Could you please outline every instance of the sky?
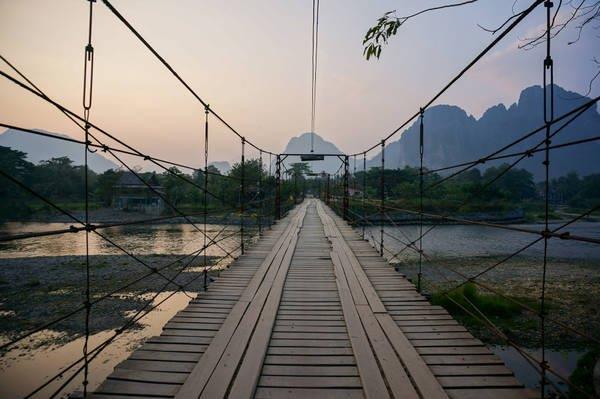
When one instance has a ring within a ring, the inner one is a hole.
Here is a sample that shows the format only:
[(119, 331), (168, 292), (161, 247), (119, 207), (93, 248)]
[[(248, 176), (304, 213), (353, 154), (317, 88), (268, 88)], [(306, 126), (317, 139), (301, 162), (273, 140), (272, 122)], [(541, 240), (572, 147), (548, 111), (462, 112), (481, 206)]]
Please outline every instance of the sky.
[[(113, 5), (127, 18), (212, 108), (254, 144), (274, 152), (281, 152), (290, 138), (310, 130), (312, 0), (185, 0), (169, 1), (147, 0), (112, 0)], [(495, 37), (476, 26), (496, 27), (510, 15), (514, 0), (482, 0), (472, 5), (426, 14), (403, 25), (377, 61), (366, 61), (362, 55), (362, 37), (385, 11), (396, 10), (400, 16), (449, 1), (393, 0), (364, 1), (321, 0), (320, 17), (316, 132), (348, 154), (360, 151), (379, 141), (416, 111)], [(146, 154), (200, 167), (203, 162), (204, 109), (99, 0), (94, 6), (95, 73), (91, 120)], [(82, 108), (83, 55), (87, 37), (88, 1), (79, 0), (0, 0), (0, 53), (19, 68), (54, 100), (81, 114)], [(527, 52), (516, 48), (522, 39), (540, 31), (546, 17), (541, 6), (436, 103), (458, 105), (477, 118), (491, 105), (515, 103), (522, 89), (542, 82), (543, 46)], [(0, 122), (82, 137), (82, 132), (53, 107), (0, 78)], [(554, 43), (555, 82), (567, 89), (583, 93), (596, 70), (591, 58), (597, 55), (598, 39), (588, 32), (576, 45), (566, 45), (577, 34), (572, 30), (564, 32)], [(241, 141), (213, 118), (210, 122), (210, 160), (238, 161)], [(515, 8), (525, 8), (531, 1), (518, 0)], [(591, 95), (599, 95), (600, 83), (595, 83)], [(1, 60), (0, 69), (11, 72)], [(247, 157), (258, 157), (250, 148)]]

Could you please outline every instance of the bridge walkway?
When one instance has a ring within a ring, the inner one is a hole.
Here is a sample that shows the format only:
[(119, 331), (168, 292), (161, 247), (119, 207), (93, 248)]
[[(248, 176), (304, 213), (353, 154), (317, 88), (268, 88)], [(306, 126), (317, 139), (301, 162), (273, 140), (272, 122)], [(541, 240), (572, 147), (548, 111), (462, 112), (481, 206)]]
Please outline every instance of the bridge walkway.
[(256, 245), (232, 264), (209, 288), (166, 324), (161, 335), (150, 339), (117, 367), (93, 395), (97, 398), (281, 398), (422, 398), (491, 399), (536, 397), (534, 393), (524, 388), (497, 356), (459, 324), (442, 308), (430, 304), (402, 274), (398, 273), (344, 221), (317, 199), (303, 202), (262, 237)]

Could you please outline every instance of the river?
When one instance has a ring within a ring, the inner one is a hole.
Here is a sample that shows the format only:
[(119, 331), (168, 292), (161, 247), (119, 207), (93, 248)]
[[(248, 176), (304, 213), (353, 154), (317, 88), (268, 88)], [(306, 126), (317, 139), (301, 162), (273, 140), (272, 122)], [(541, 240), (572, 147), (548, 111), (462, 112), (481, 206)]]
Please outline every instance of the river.
[[(439, 225), (423, 237), (423, 249), (430, 257), (449, 258), (455, 258), (477, 256), (496, 256), (509, 254), (539, 238), (537, 235), (481, 226), (465, 225)], [(575, 259), (600, 260), (600, 246), (591, 243), (553, 238), (549, 242), (549, 257)], [(384, 226), (384, 247), (395, 253), (405, 247), (401, 242), (391, 237), (397, 237), (406, 243), (416, 239), (419, 235), (419, 225), (410, 225), (400, 227)], [(592, 222), (582, 222), (568, 226), (559, 233), (567, 231), (574, 235), (596, 238), (600, 238), (600, 223)], [(521, 255), (538, 256), (543, 254), (543, 240), (523, 251)], [(379, 244), (380, 234), (379, 227), (367, 227), (365, 237)], [(513, 226), (539, 231), (543, 230), (544, 226), (540, 224), (520, 224)], [(418, 256), (415, 251), (404, 250), (398, 259), (413, 259)], [(561, 224), (551, 223), (550, 229), (556, 229)], [(424, 225), (423, 232), (427, 231), (431, 226)]]
[[(427, 254), (438, 257), (490, 256), (507, 254), (537, 239), (536, 235), (480, 226), (458, 225), (441, 225), (436, 227), (423, 238), (423, 247)], [(152, 225), (115, 227), (102, 230), (109, 238), (134, 253), (142, 255), (157, 254), (186, 254), (197, 248), (202, 239), (202, 234), (189, 224), (156, 224)], [(0, 243), (0, 258), (85, 255), (85, 239), (83, 233), (41, 237)], [(594, 244), (568, 240), (550, 239), (549, 253), (550, 257), (577, 259), (600, 259), (600, 247)], [(70, 223), (0, 223), (0, 236), (69, 228)], [(97, 235), (90, 234), (90, 255), (120, 255), (120, 251)], [(563, 229), (574, 235), (600, 238), (600, 223), (588, 222), (581, 222)], [(419, 227), (414, 225), (399, 227), (385, 226), (385, 232), (406, 242), (418, 238)], [(396, 252), (402, 249), (405, 245), (384, 234), (384, 244), (386, 248)], [(522, 254), (536, 256), (541, 255), (543, 250), (542, 242), (527, 249)], [(366, 238), (374, 237), (379, 242), (379, 227), (370, 227), (366, 229)], [(522, 224), (514, 226), (540, 231), (544, 228), (542, 224)], [(224, 225), (207, 225), (208, 234), (213, 237)], [(414, 251), (404, 251), (400, 257), (409, 259), (415, 257)], [(237, 229), (237, 226), (227, 226), (223, 235), (230, 234)], [(230, 250), (235, 246), (235, 240), (226, 240), (223, 245), (227, 245)], [(559, 224), (551, 224), (551, 229), (559, 226)], [(425, 232), (431, 226), (423, 226)]]
[[(510, 253), (536, 239), (535, 235), (479, 226), (441, 225), (432, 230), (423, 240), (423, 247), (429, 256), (440, 257), (496, 256)], [(62, 346), (11, 351), (0, 362), (0, 397), (17, 397), (27, 392), (56, 371), (56, 365), (66, 363), (80, 353), (81, 338)], [(156, 224), (156, 225), (110, 228), (103, 231), (108, 237), (136, 254), (186, 254), (197, 248), (203, 236), (190, 224)], [(70, 234), (40, 237), (0, 243), (0, 259), (57, 256), (85, 255), (84, 233)], [(105, 378), (116, 364), (127, 356), (133, 348), (132, 341), (137, 342), (146, 337), (158, 334), (166, 321), (187, 303), (187, 299), (179, 294), (172, 302), (167, 302), (158, 313), (150, 315), (144, 324), (144, 328), (133, 332), (119, 340), (119, 344), (108, 350), (105, 358), (94, 367), (92, 388)], [(567, 240), (551, 239), (549, 255), (558, 258), (600, 260), (600, 247), (593, 244)], [(493, 347), (494, 351), (503, 359), (525, 385), (535, 387), (538, 382), (528, 365), (510, 349), (503, 347)], [(0, 225), (0, 235), (8, 235), (68, 228), (69, 223), (7, 223)], [(551, 351), (552, 360), (568, 376), (573, 369), (582, 352), (564, 351)], [(122, 254), (119, 250), (95, 234), (90, 234), (90, 255), (109, 255)], [(568, 227), (567, 231), (576, 235), (600, 238), (600, 223), (582, 222)], [(404, 242), (418, 238), (419, 227), (412, 225), (401, 227), (385, 226), (385, 233), (401, 238)], [(210, 236), (214, 236), (225, 226), (224, 235), (234, 233), (239, 227), (233, 226), (208, 225), (207, 230)], [(385, 235), (385, 247), (397, 253), (405, 245)], [(540, 256), (544, 247), (539, 243), (526, 250), (525, 255)], [(365, 230), (367, 238), (379, 240), (379, 228), (372, 227)], [(222, 245), (231, 250), (239, 244), (239, 240), (225, 240)], [(93, 335), (93, 342), (100, 341), (110, 334), (110, 330)], [(400, 259), (414, 259), (417, 255), (412, 251), (404, 251)], [(518, 227), (541, 230), (544, 226), (537, 224), (523, 224)], [(423, 226), (426, 231), (430, 226)], [(25, 382), (24, 375), (29, 375)], [(554, 223), (551, 228), (559, 226)]]
[[(153, 224), (147, 225), (124, 226), (102, 229), (101, 233), (117, 244), (138, 255), (181, 255), (189, 253), (202, 246), (203, 234), (190, 224)], [(38, 237), (0, 243), (0, 258), (14, 258), (48, 256), (62, 256), (85, 255), (85, 232)], [(0, 236), (65, 229), (69, 229), (70, 223), (22, 223), (13, 222), (0, 224)], [(90, 234), (89, 241), (90, 255), (122, 255), (121, 251), (97, 234)], [(224, 228), (219, 238), (232, 234), (238, 230), (238, 226), (230, 225), (207, 225), (207, 233), (209, 237), (214, 237)], [(239, 240), (225, 240), (220, 242), (220, 246), (229, 251), (234, 250), (239, 244)], [(222, 254), (219, 249), (213, 246), (209, 249), (207, 254), (218, 256)], [(199, 225), (199, 229), (203, 229), (203, 225)]]

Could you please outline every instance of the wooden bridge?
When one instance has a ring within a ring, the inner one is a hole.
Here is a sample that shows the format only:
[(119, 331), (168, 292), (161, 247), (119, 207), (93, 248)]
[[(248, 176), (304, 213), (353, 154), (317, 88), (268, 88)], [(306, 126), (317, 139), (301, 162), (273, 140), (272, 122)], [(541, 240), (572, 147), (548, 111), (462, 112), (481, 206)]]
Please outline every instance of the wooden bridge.
[(534, 393), (525, 389), (499, 358), (440, 307), (431, 305), (402, 274), (398, 273), (344, 221), (318, 200), (310, 199), (299, 205), (228, 269), (204, 292), (166, 324), (161, 335), (147, 340), (145, 344), (119, 365), (93, 395), (97, 398), (137, 397), (174, 398), (451, 398), (470, 399), (534, 397)]

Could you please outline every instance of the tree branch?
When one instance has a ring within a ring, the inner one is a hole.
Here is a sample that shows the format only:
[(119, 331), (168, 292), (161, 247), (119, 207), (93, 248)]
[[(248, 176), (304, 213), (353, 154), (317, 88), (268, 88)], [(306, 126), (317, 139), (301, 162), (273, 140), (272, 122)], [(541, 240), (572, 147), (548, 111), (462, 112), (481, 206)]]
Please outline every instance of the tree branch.
[(396, 10), (388, 11), (378, 20), (376, 25), (368, 30), (363, 40), (364, 49), (363, 54), (368, 61), (373, 55), (377, 59), (381, 56), (382, 44), (387, 44), (389, 38), (397, 33), (398, 29), (409, 20), (418, 16), (426, 13), (443, 9), (458, 7), (477, 2), (478, 0), (468, 0), (457, 3), (454, 3), (428, 8), (406, 16), (396, 17), (391, 16), (396, 13)]

